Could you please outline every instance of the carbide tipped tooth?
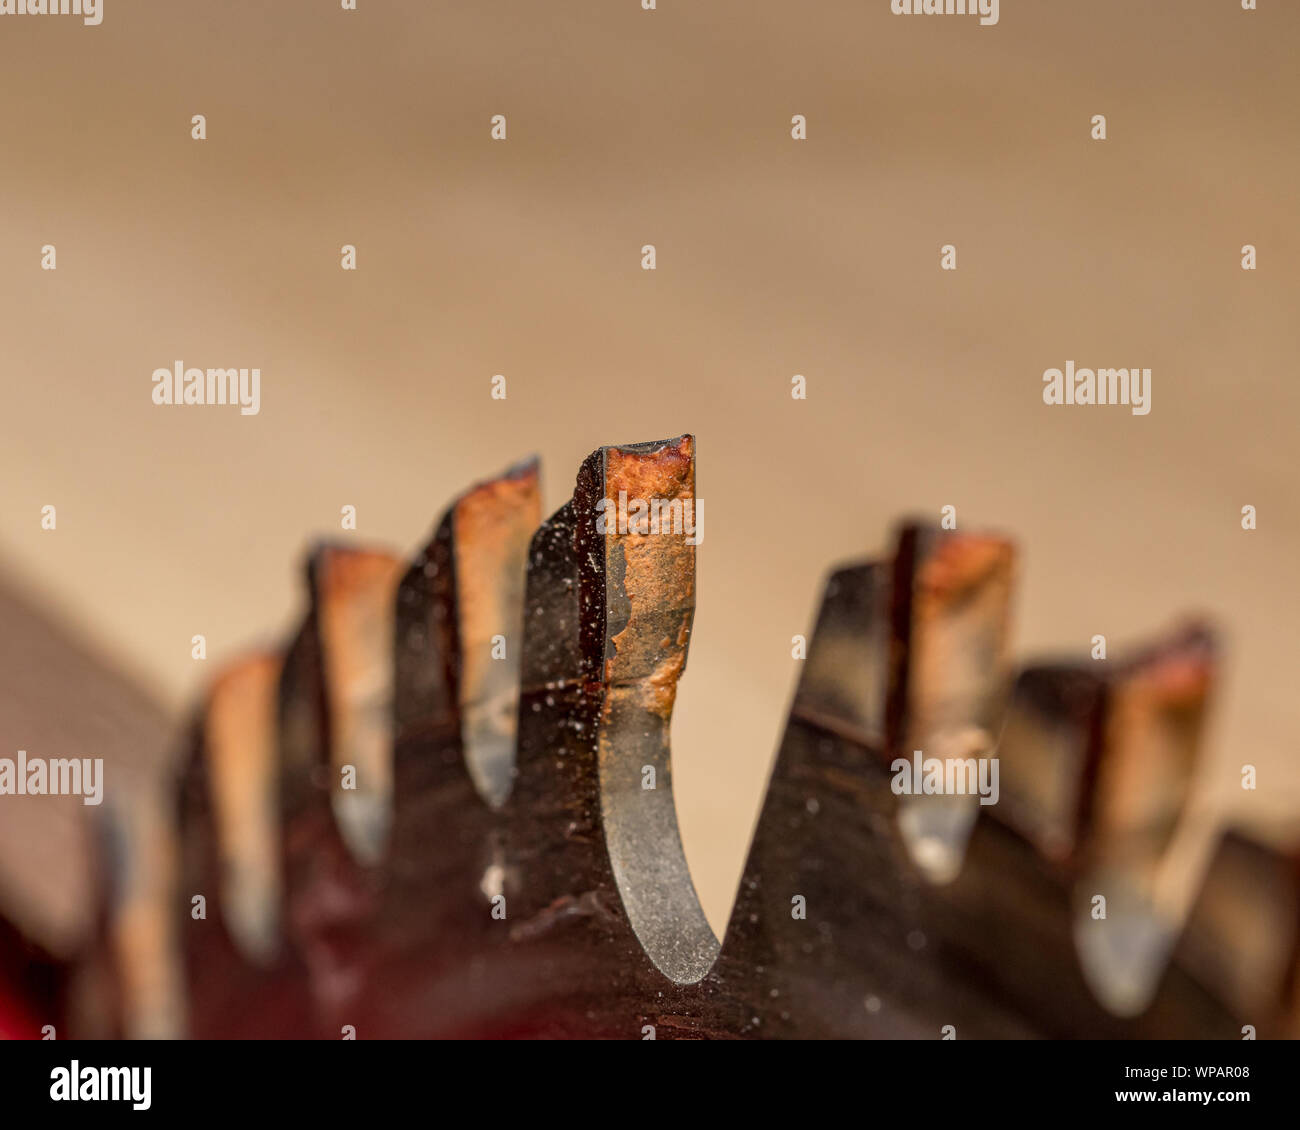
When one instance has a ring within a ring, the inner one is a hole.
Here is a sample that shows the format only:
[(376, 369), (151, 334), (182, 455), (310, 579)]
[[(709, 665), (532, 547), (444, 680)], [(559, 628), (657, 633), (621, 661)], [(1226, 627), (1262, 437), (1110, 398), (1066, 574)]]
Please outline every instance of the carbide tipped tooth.
[[(103, 832), (109, 845), (107, 938), (116, 963), (121, 1029), (126, 1038), (169, 1039), (184, 1035), (185, 1019), (183, 979), (177, 923), (178, 847), (171, 806), (164, 804), (160, 782), (142, 777), (133, 782), (122, 782), (103, 806)], [(191, 892), (182, 892), (186, 905), (182, 913), (192, 913)]]
[(523, 648), (523, 622), (529, 546), (540, 522), (540, 479), (537, 459), (529, 459), (463, 493), (445, 512), (428, 544), (417, 555), (399, 585), (397, 601), (396, 713), (399, 735), (404, 738), (456, 730), (460, 738), (460, 755), (477, 791), (491, 807), (499, 807), (509, 793), (514, 775)]
[(228, 668), (211, 688), (203, 724), (203, 739), (220, 878), (220, 909), (227, 928), (246, 958), (262, 965), (271, 959), (277, 947), (283, 886), (280, 858), (279, 774), (276, 723), (281, 658), (277, 656), (262, 653)]
[(834, 572), (827, 581), (821, 609), (803, 666), (793, 712), (815, 724), (836, 731), (882, 754), (885, 747), (885, 696), (888, 682), (889, 636), (888, 584), (881, 581), (888, 570), (876, 562), (849, 566)]
[[(672, 796), (668, 737), (677, 678), (683, 669), (694, 606), (694, 545), (689, 540), (701, 514), (695, 494), (693, 438), (600, 448), (582, 463), (572, 499), (542, 525), (530, 546), (518, 781), (509, 802), (508, 851), (519, 864), (510, 943), (544, 955), (550, 971), (548, 992), (564, 994), (553, 1030), (575, 1033), (611, 1031), (624, 1021), (574, 1010), (589, 969), (613, 952), (623, 953), (631, 979), (668, 1001), (705, 975), (717, 956), (718, 944), (698, 902), (681, 846)], [(658, 505), (658, 520), (651, 523), (650, 503)]]
[(329, 547), (319, 551), (311, 564), (324, 678), (330, 752), (331, 802), (341, 835), (356, 859), (367, 866), (379, 863), (386, 849), (392, 817), (393, 659), (394, 603), (403, 563), (386, 552)]
[[(900, 797), (899, 825), (917, 864), (935, 882), (949, 882), (956, 876), (980, 802), (995, 803), (996, 744), (1003, 711), (1015, 556), (1011, 542), (995, 536), (931, 530), (912, 525), (903, 528), (895, 558), (893, 604), (894, 655), (887, 727), (891, 752), (904, 763), (943, 767), (944, 792), (922, 792), (918, 780)], [(949, 792), (949, 775), (955, 783), (960, 770), (963, 792)], [(989, 796), (975, 795), (975, 786), (987, 778)]]
[[(688, 435), (660, 443), (604, 448), (587, 466), (592, 475), (591, 494), (582, 500), (599, 512), (579, 515), (579, 541), (590, 546), (582, 589), (587, 666), (605, 688), (597, 750), (605, 838), (624, 907), (647, 954), (663, 973), (677, 983), (699, 980), (713, 964), (720, 946), (701, 910), (682, 849), (671, 790), (669, 729), (678, 680), (685, 666), (695, 603), (695, 540), (702, 512), (695, 494), (694, 439)], [(654, 788), (646, 788), (647, 772), (654, 773)]]
[(1206, 696), (1213, 677), (1214, 645), (1208, 629), (1194, 626), (1135, 659), (1108, 665), (1103, 661), (1033, 665), (1021, 670), (1013, 686), (1000, 748), (1006, 817), (1052, 859), (1076, 864), (1085, 849), (1096, 863), (1118, 862), (1131, 870), (1151, 869), (1167, 846), (1187, 794), (1195, 762)]
[(1199, 748), (1217, 654), (1213, 637), (1205, 626), (1193, 625), (1120, 666), (1108, 676), (1094, 786), (1087, 801), (1084, 873), (1077, 886), (1076, 936), (1082, 968), (1097, 997), (1117, 1015), (1133, 1015), (1145, 1009), (1153, 997), (1182, 925), (1179, 917), (1156, 899), (1159, 870), (1185, 805)]
[(1215, 675), (1217, 651), (1211, 630), (1198, 624), (1183, 629), (1166, 642), (1126, 663), (1109, 681), (1102, 755), (1099, 763), (1091, 819), (1092, 854), (1099, 864), (1119, 863), (1131, 869), (1139, 862), (1156, 861), (1167, 847), (1186, 800), (1200, 748), (1208, 702)]
[(466, 763), (477, 788), (490, 805), (499, 806), (508, 795), (514, 770), (522, 652), (524, 593), (529, 543), (540, 522), (541, 501), (538, 468), (535, 459), (472, 489), (456, 502), (452, 515), (459, 660), (458, 701)]
[(1107, 683), (1101, 672), (1080, 664), (1044, 664), (1027, 667), (1018, 674), (1013, 687), (999, 747), (1002, 817), (1029, 838), (1044, 856), (1060, 863), (1073, 862), (1083, 845), (1102, 737)]

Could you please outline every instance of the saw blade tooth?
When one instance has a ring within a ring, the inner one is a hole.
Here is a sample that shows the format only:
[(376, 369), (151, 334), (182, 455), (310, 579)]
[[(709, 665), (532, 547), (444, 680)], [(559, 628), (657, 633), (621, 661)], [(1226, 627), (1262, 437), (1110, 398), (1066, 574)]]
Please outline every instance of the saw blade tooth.
[(265, 653), (250, 656), (223, 671), (210, 689), (202, 724), (202, 739), (219, 886), (219, 908), (229, 934), (247, 959), (260, 965), (271, 961), (278, 947), (283, 887), (280, 854), (279, 774), (276, 721), (282, 661), (279, 655)]
[(381, 551), (327, 546), (316, 553), (311, 568), (321, 649), (327, 711), (331, 804), (342, 836), (356, 860), (372, 867), (383, 859), (393, 816), (393, 638), (395, 597), (403, 563), (394, 555)]
[[(900, 796), (899, 825), (917, 864), (935, 882), (951, 882), (960, 868), (966, 843), (982, 800), (996, 803), (996, 746), (1004, 712), (1009, 645), (1009, 623), (1016, 554), (1010, 541), (994, 535), (937, 530), (910, 523), (902, 528), (894, 561), (892, 607), (893, 646), (886, 730), (890, 755), (914, 777), (925, 774)], [(929, 792), (934, 765), (942, 769), (944, 791)], [(974, 793), (988, 785), (988, 797)]]
[(1106, 696), (1106, 679), (1100, 670), (1078, 663), (1044, 663), (1024, 667), (1015, 678), (999, 745), (1001, 792), (998, 817), (1025, 835), (1045, 857), (1061, 865), (1074, 865), (1083, 846), (1102, 737)]
[(540, 523), (541, 505), (538, 465), (534, 459), (497, 479), (482, 483), (458, 499), (452, 512), (458, 665), (457, 699), (467, 767), (481, 795), (494, 807), (503, 803), (511, 787), (515, 763), (523, 636), (523, 606), (529, 544)]
[(792, 712), (817, 725), (842, 734), (885, 756), (885, 712), (890, 652), (889, 571), (877, 562), (848, 564), (830, 574), (823, 587), (818, 616), (801, 671)]
[(523, 616), (523, 635), (521, 685), (523, 691), (544, 692), (580, 680), (583, 674), (580, 625), (582, 615), (576, 540), (576, 520), (573, 500), (569, 500), (541, 524), (531, 539), (528, 551)]
[(720, 947), (700, 907), (680, 839), (671, 783), (670, 727), (678, 680), (685, 669), (695, 604), (695, 546), (690, 529), (698, 532), (703, 513), (695, 492), (695, 442), (687, 435), (661, 444), (603, 448), (598, 496), (605, 501), (603, 524), (596, 513), (579, 516), (592, 541), (598, 567), (587, 574), (584, 591), (601, 614), (589, 623), (602, 629), (589, 640), (604, 694), (598, 732), (597, 758), (605, 839), (624, 908), (642, 945), (656, 966), (674, 982), (694, 982), (708, 972)]
[(1076, 939), (1083, 973), (1100, 1000), (1117, 1015), (1134, 1015), (1146, 1009), (1155, 994), (1184, 922), (1181, 909), (1162, 897), (1160, 879), (1171, 863), (1168, 854), (1179, 820), (1184, 816), (1215, 673), (1217, 650), (1211, 630), (1194, 622), (1106, 672), (1099, 744), (1089, 776), (1092, 782), (1083, 799), (1076, 891)]
[(419, 740), (433, 732), (449, 730), (456, 725), (455, 687), (456, 683), (456, 612), (452, 526), (453, 513), (451, 508), (443, 514), (430, 540), (417, 554), (399, 583), (396, 598), (394, 637), (394, 714), (397, 740)]
[[(323, 713), (317, 655), (304, 641), (314, 639), (314, 629), (303, 629), (286, 653), (256, 652), (226, 668), (211, 685), (180, 780), (181, 876), (177, 900), (190, 1006), (190, 1035), (199, 1038), (302, 1038), (312, 1033), (315, 1006), (301, 967), (300, 938), (290, 930), (292, 898), (303, 882), (289, 835), (291, 818), (330, 828), (327, 796), (312, 758), (324, 748), (323, 723), (306, 721)], [(197, 914), (192, 901), (201, 893), (207, 901), (206, 914)], [(257, 1010), (237, 1007), (240, 1000), (259, 1000)]]
[[(823, 634), (819, 625), (860, 624), (865, 639), (873, 636), (869, 610), (888, 620), (894, 565), (843, 570), (828, 582), (805, 672), (767, 792), (716, 971), (716, 982), (750, 1003), (773, 998), (800, 1005), (777, 1012), (756, 1008), (742, 1015), (739, 1031), (755, 1035), (931, 1037), (941, 1024), (986, 1037), (1058, 1036), (1125, 1037), (1191, 1033), (1222, 1038), (1232, 1031), (1220, 1002), (1177, 968), (1165, 973), (1151, 1008), (1145, 1014), (1116, 1016), (1080, 970), (1074, 874), (1053, 863), (999, 804), (979, 807), (957, 876), (940, 886), (918, 866), (900, 827), (888, 754), (871, 740), (871, 727), (846, 723), (838, 662), (852, 655), (869, 665), (873, 649), (847, 646), (838, 627)], [(997, 749), (1000, 757), (1010, 740), (1013, 755), (1054, 757), (1057, 747), (1037, 748), (1040, 730), (1064, 742), (1074, 768), (1088, 747), (1078, 734), (1103, 728), (1094, 713), (1098, 691), (1092, 683), (1059, 685), (1051, 671), (1016, 681), (1034, 724), (1017, 738), (1010, 717)], [(1069, 817), (1079, 786), (1058, 796), (1057, 808)], [(899, 709), (893, 733), (908, 732), (907, 711)], [(744, 1027), (744, 1016), (761, 1018), (762, 1028)], [(1120, 918), (1139, 923), (1121, 906)]]
[(122, 1037), (166, 1040), (183, 1036), (186, 1028), (184, 980), (176, 894), (180, 887), (177, 874), (178, 846), (173, 806), (165, 802), (166, 781), (142, 776), (124, 786), (120, 784), (103, 806), (101, 832), (107, 847), (107, 883), (104, 927), (108, 949), (112, 952), (117, 990), (114, 1011)]
[(519, 695), (523, 655), (523, 611), (530, 542), (539, 527), (541, 507), (539, 463), (532, 457), (465, 491), (445, 512), (432, 537), (402, 578), (397, 597), (396, 654), (396, 718), (400, 736), (454, 728), (459, 736), (464, 763), (480, 795), (492, 808), (501, 806), (509, 792), (514, 774)]
[(309, 608), (286, 648), (278, 690), (277, 739), (281, 825), (287, 832), (296, 818), (319, 809), (328, 805), (328, 725), (319, 627), (317, 622), (314, 589), (310, 582), (311, 564), (307, 566)]
[[(896, 828), (897, 799), (890, 791), (885, 736), (885, 706), (890, 656), (893, 567), (890, 562), (862, 562), (837, 569), (824, 583), (796, 694), (764, 795), (716, 968), (709, 978), (750, 1004), (733, 1019), (740, 1034), (778, 1038), (833, 1036), (923, 1038), (933, 1033), (914, 978), (908, 978), (909, 930), (916, 922), (917, 889), (922, 883)], [(1014, 1035), (1017, 1031), (985, 1009), (985, 1030)], [(948, 1018), (965, 1019), (949, 1002)], [(782, 1002), (776, 1011), (763, 1007), (770, 999)], [(761, 1014), (762, 1028), (753, 1027), (753, 1016)]]
[(1218, 650), (1212, 630), (1202, 623), (1191, 623), (1121, 665), (1108, 680), (1105, 726), (1090, 819), (1090, 853), (1099, 864), (1121, 863), (1130, 868), (1152, 866), (1166, 850), (1186, 802), (1199, 755), (1209, 701), (1216, 674)]
[(1209, 628), (1197, 624), (1170, 634), (1165, 641), (1122, 662), (1086, 661), (1033, 664), (1022, 669), (1015, 679), (999, 748), (1005, 800), (999, 815), (1031, 838), (1043, 854), (1060, 863), (1079, 868), (1086, 853), (1095, 865), (1123, 864), (1127, 869), (1152, 871), (1167, 848), (1185, 803), (1196, 762), (1208, 692), (1213, 679), (1215, 648)]
[[(695, 494), (694, 438), (688, 435), (669, 440), (601, 448), (583, 462), (572, 499), (541, 527), (530, 549), (518, 782), (511, 800), (511, 842), (528, 862), (518, 898), (522, 923), (512, 928), (512, 939), (543, 946), (572, 920), (587, 921), (592, 944), (624, 946), (648, 960), (631, 964), (637, 978), (664, 986), (690, 984), (704, 976), (716, 958), (719, 944), (702, 912), (683, 852), (672, 798), (669, 731), (677, 680), (685, 665), (695, 599), (693, 534), (702, 513)], [(583, 959), (584, 950), (574, 947), (553, 959), (566, 965)]]

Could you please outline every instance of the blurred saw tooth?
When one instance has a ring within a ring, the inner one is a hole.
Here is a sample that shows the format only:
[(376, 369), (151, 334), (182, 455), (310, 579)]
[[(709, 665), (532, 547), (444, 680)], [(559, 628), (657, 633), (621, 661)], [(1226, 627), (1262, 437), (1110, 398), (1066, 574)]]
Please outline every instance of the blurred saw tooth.
[[(165, 781), (142, 777), (119, 784), (102, 807), (108, 854), (107, 940), (114, 959), (117, 983), (119, 1020), (123, 1036), (134, 1039), (173, 1039), (185, 1034), (184, 984), (177, 911), (179, 845), (171, 805), (164, 802)], [(190, 914), (192, 908), (186, 904), (182, 913)]]
[(1212, 631), (1202, 624), (1193, 624), (1121, 667), (1109, 681), (1102, 749), (1090, 819), (1090, 853), (1098, 866), (1121, 866), (1129, 870), (1154, 868), (1168, 845), (1187, 798), (1200, 749), (1209, 696), (1216, 672), (1217, 650)]
[(890, 642), (887, 586), (880, 581), (886, 571), (878, 562), (849, 564), (832, 572), (828, 578), (814, 632), (810, 638), (792, 713), (874, 750), (883, 757), (885, 746), (885, 703)]
[(1084, 842), (1102, 740), (1106, 698), (1106, 680), (1096, 667), (1065, 663), (1028, 666), (1018, 674), (1013, 687), (999, 749), (1003, 818), (1027, 837), (1044, 856), (1060, 864), (1073, 864)]
[(1100, 746), (1096, 754), (1092, 789), (1083, 801), (1081, 876), (1076, 888), (1076, 939), (1084, 975), (1100, 1000), (1117, 1015), (1133, 1015), (1145, 1009), (1155, 993), (1182, 926), (1179, 916), (1157, 899), (1157, 879), (1184, 809), (1200, 747), (1209, 694), (1215, 673), (1216, 649), (1212, 633), (1203, 625), (1193, 624), (1120, 666), (1106, 677)]
[(384, 857), (392, 821), (393, 657), (395, 595), (403, 566), (396, 556), (380, 551), (326, 547), (318, 551), (311, 564), (328, 720), (331, 804), (343, 839), (358, 862), (372, 867)]
[(203, 724), (203, 738), (219, 870), (220, 910), (230, 934), (247, 959), (263, 965), (273, 959), (278, 943), (283, 885), (280, 855), (281, 832), (276, 717), (282, 664), (279, 655), (255, 655), (226, 670), (212, 687)]
[(523, 634), (523, 611), (529, 544), (542, 519), (538, 464), (534, 458), (507, 471), (503, 476), (477, 485), (457, 500), (451, 512), (451, 522), (457, 618), (458, 681), (457, 696), (466, 764), (478, 790), (491, 806), (499, 806), (509, 793), (515, 765)]
[(1082, 865), (1082, 853), (1104, 866), (1117, 862), (1130, 870), (1152, 871), (1168, 845), (1186, 798), (1196, 761), (1205, 703), (1214, 668), (1214, 644), (1209, 629), (1197, 625), (1172, 635), (1166, 643), (1128, 661), (1109, 666), (1103, 661), (1030, 665), (1015, 680), (999, 749), (1006, 818), (1034, 841), (1041, 852), (1058, 862)]
[[(524, 601), (530, 542), (540, 523), (539, 463), (533, 457), (466, 491), (444, 512), (431, 538), (407, 569), (398, 587), (396, 615), (395, 710), (400, 748), (454, 731), (458, 739), (453, 759), (463, 766), (479, 795), (492, 807), (499, 807), (508, 794), (514, 777), (523, 646)], [(427, 785), (430, 765), (401, 765), (397, 771)], [(399, 810), (411, 800), (400, 783), (396, 800)]]
[[(1017, 678), (1009, 718), (1005, 654), (1015, 552), (1004, 538), (904, 527), (893, 561), (843, 568), (830, 579), (722, 949), (702, 913), (681, 846), (671, 788), (669, 726), (693, 624), (698, 518), (693, 437), (599, 449), (583, 463), (572, 499), (530, 538), (539, 506), (535, 462), (470, 489), (449, 508), (429, 546), (407, 571), (389, 554), (326, 548), (310, 562), (312, 608), (284, 661), (251, 660), (215, 686), (203, 724), (208, 771), (192, 784), (195, 845), (217, 852), (228, 931), (247, 952), (270, 954), (279, 911), (285, 944), (272, 967), (250, 970), (220, 930), (200, 931), (194, 976), (214, 989), (193, 999), (205, 1033), (335, 1034), (344, 1021), (369, 1034), (619, 1035), (656, 1025), (662, 1035), (932, 1035), (940, 1022), (980, 1036), (1227, 1035), (1233, 1006), (1295, 1023), (1297, 902), (1282, 873), (1235, 849), (1219, 853), (1181, 943), (1151, 898), (1151, 875), (1168, 860), (1201, 730), (1215, 651), (1208, 632), (1196, 628), (1122, 666), (1031, 668)], [(169, 912), (152, 909), (168, 884), (159, 829), (133, 815), (118, 827), (109, 922), (131, 1034), (166, 1034), (182, 1020), (167, 987)], [(894, 765), (915, 750), (944, 764), (1006, 763), (1006, 803), (977, 818), (985, 780), (964, 770), (936, 795), (899, 796)], [(1098, 921), (1070, 904), (1104, 892), (1110, 912)], [(1267, 922), (1268, 939), (1235, 932), (1241, 918)], [(196, 886), (217, 873), (204, 857)]]
[[(1004, 706), (1015, 551), (1006, 538), (907, 525), (901, 531), (894, 563), (892, 613), (891, 684), (887, 709), (887, 738), (891, 756), (924, 768), (936, 763), (944, 772), (945, 792), (928, 795), (919, 791), (919, 781), (899, 799), (899, 826), (915, 862), (933, 882), (949, 882), (957, 875), (982, 798), (975, 789), (987, 787), (991, 802), (996, 803), (996, 748)], [(949, 769), (953, 780), (963, 779), (965, 792), (948, 791)]]
[[(858, 562), (836, 569), (825, 581), (791, 713), (767, 785), (717, 965), (706, 984), (724, 986), (747, 1002), (734, 1018), (749, 1034), (771, 1038), (923, 1038), (932, 1033), (931, 1004), (942, 991), (935, 978), (912, 977), (910, 944), (928, 924), (918, 912), (927, 893), (947, 892), (919, 877), (896, 825), (897, 798), (891, 794), (885, 740), (893, 569), (890, 562)], [(1015, 1025), (993, 1008), (979, 1013), (982, 1033), (1018, 1035)], [(965, 1028), (964, 994), (944, 994), (943, 1014)], [(778, 1009), (764, 1009), (766, 1001), (780, 1002)]]

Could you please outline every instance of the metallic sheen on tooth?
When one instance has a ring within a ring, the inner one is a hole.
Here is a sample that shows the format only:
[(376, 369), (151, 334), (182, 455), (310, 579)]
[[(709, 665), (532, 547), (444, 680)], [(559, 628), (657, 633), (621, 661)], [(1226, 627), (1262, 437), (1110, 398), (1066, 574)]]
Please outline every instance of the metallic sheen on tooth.
[(277, 655), (256, 655), (226, 670), (212, 686), (205, 715), (203, 739), (206, 752), (221, 875), (220, 910), (233, 937), (251, 961), (267, 962), (277, 946), (282, 880), (278, 846), (281, 834), (278, 793), (279, 782), (275, 724), (281, 663)]
[[(328, 711), (332, 800), (343, 838), (359, 861), (370, 866), (381, 860), (387, 844), (392, 808), (393, 669), (393, 608), (403, 563), (394, 556), (383, 552), (330, 548), (319, 551), (313, 565)], [(343, 788), (344, 767), (355, 770), (355, 789)]]

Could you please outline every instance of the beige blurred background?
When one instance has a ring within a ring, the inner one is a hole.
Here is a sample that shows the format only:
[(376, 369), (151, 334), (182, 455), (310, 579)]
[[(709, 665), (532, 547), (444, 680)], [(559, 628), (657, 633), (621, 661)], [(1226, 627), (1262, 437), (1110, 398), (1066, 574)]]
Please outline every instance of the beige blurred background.
[[(301, 611), (300, 560), (312, 538), (339, 535), (340, 506), (357, 507), (360, 539), (415, 549), (455, 492), (532, 451), (541, 454), (548, 512), (567, 498), (580, 459), (596, 446), (695, 432), (706, 512), (697, 619), (673, 733), (677, 799), (687, 852), (710, 920), (722, 930), (796, 675), (790, 636), (807, 630), (828, 567), (885, 548), (897, 517), (956, 505), (961, 525), (1010, 531), (1024, 552), (1016, 631), (1020, 654), (1084, 654), (1098, 632), (1115, 654), (1192, 610), (1213, 615), (1229, 645), (1196, 802), (1280, 835), (1300, 809), (1297, 598), (1297, 187), (1300, 180), (1300, 5), (1267, 0), (1248, 13), (1234, 0), (1004, 2), (996, 27), (965, 17), (893, 17), (887, 0), (704, 0), (453, 3), (224, 0), (219, 4), (108, 0), (100, 28), (69, 18), (0, 18), (0, 313), (5, 407), (0, 459), (0, 559), (9, 578), (1, 671), (10, 672), (0, 753), (95, 756), (94, 742), (144, 766), (161, 754), (204, 680), (248, 644), (277, 639)], [(50, 844), (70, 841), (71, 802), (20, 834), (11, 800), (0, 814), (0, 884), (52, 938), (85, 916), (84, 878)], [(1152, 413), (1044, 407), (1041, 373), (1066, 363), (1153, 369)], [(262, 368), (262, 412), (153, 406), (151, 372), (175, 362)], [(69, 641), (137, 687), (92, 696), (67, 660), (48, 678), (16, 622), (32, 608), (56, 620)], [(111, 704), (131, 700), (138, 730), (116, 722)], [(1258, 791), (1239, 788), (1242, 763), (1260, 767)], [(938, 269), (944, 243), (958, 248), (958, 271)], [(1239, 269), (1244, 243), (1258, 246), (1258, 271)], [(508, 141), (490, 141), (489, 120), (507, 116)], [(807, 402), (790, 399), (791, 375), (807, 376)], [(644, 243), (657, 245), (658, 270), (639, 269)], [(190, 659), (193, 634), (208, 637), (208, 661)], [(807, 116), (808, 140), (791, 140), (791, 115)], [(57, 246), (58, 271), (39, 269), (45, 243)], [(357, 246), (359, 270), (339, 269), (346, 243)], [(1258, 530), (1240, 529), (1244, 504), (1258, 507)], [(191, 140), (192, 115), (206, 115), (208, 140)], [(1089, 138), (1096, 113), (1107, 115), (1108, 140)], [(508, 377), (508, 400), (489, 397), (496, 373)], [(39, 526), (45, 504), (57, 506), (57, 531)]]

